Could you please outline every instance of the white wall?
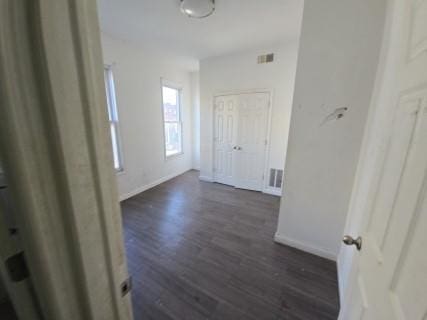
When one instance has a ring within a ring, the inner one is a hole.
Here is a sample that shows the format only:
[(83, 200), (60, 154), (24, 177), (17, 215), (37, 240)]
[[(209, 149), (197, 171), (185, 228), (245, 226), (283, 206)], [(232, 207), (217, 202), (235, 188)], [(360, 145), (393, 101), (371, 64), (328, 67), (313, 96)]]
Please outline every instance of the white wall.
[[(117, 174), (120, 197), (123, 199), (132, 195), (138, 193), (159, 182), (188, 170), (192, 168), (192, 122), (193, 115), (191, 93), (191, 79), (189, 70), (182, 67), (170, 57), (163, 57), (128, 43), (103, 34), (102, 39), (104, 62), (113, 65), (113, 71), (119, 116), (119, 124), (124, 165), (124, 172)], [(184, 154), (167, 160), (164, 155), (164, 141), (161, 102), (161, 77), (183, 86), (183, 138)]]
[[(280, 211), (276, 240), (333, 259), (337, 257), (348, 207), (361, 141), (374, 81), (381, 41), (385, 8), (385, 0), (362, 1), (358, 0), (306, 0), (304, 9), (290, 131), (285, 173), (286, 178)], [(350, 108), (341, 120), (322, 123), (327, 115), (338, 107)]]
[(193, 135), (192, 139), (193, 147), (193, 168), (200, 171), (200, 81), (199, 72), (191, 72), (191, 87), (192, 97), (193, 115), (192, 119), (193, 129)]
[[(200, 147), (201, 169), (201, 178), (212, 179), (213, 149), (213, 97), (216, 93), (254, 89), (273, 89), (272, 112), (272, 120), (268, 168), (283, 168), (284, 166), (294, 85), (297, 54), (297, 41), (291, 43), (263, 48), (242, 53), (203, 60), (200, 63), (201, 125)], [(274, 62), (266, 64), (257, 64), (257, 56), (265, 53), (275, 53)]]

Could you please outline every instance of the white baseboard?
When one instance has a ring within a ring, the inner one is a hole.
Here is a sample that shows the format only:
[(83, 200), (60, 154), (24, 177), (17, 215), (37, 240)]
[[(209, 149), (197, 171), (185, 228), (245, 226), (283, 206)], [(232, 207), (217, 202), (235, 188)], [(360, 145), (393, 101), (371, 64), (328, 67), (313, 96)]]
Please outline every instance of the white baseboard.
[(207, 182), (214, 182), (214, 181), (213, 177), (209, 176), (205, 176), (201, 175), (199, 176), (199, 180)]
[(296, 248), (303, 251), (322, 257), (331, 260), (336, 261), (337, 257), (334, 253), (322, 248), (311, 245), (295, 240), (291, 239), (287, 237), (276, 233), (274, 237), (275, 242)]
[(127, 199), (138, 194), (154, 187), (160, 184), (176, 177), (192, 169), (186, 169), (181, 171), (180, 171), (167, 176), (161, 178), (157, 180), (143, 186), (139, 187), (136, 189), (128, 193), (123, 194), (119, 196), (119, 200), (122, 201)]
[[(282, 193), (281, 189), (264, 188), (262, 191), (262, 193), (268, 194), (281, 197)], [(199, 178), (199, 180), (207, 182), (215, 182), (214, 178), (212, 176), (208, 176), (200, 175)]]
[(265, 188), (262, 191), (263, 193), (277, 196), (281, 197), (282, 195), (282, 191), (281, 189)]

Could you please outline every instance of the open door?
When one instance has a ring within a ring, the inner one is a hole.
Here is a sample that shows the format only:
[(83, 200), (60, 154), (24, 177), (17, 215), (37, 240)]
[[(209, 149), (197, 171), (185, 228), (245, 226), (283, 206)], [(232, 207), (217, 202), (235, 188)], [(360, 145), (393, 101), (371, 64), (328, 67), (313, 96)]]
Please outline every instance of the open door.
[(345, 243), (352, 247), (342, 246), (338, 261), (340, 277), (342, 306), (339, 319), (346, 320), (360, 319), (391, 320), (400, 319), (423, 320), (427, 318), (427, 97), (427, 0), (395, 0), (389, 2), (382, 54), (373, 102), (366, 131), (347, 223)]

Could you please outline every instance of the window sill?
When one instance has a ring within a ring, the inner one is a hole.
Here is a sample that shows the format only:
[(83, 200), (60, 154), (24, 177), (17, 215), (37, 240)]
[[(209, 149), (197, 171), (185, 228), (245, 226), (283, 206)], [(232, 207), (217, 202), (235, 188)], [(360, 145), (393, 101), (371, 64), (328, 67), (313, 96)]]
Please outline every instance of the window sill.
[(172, 160), (183, 155), (184, 153), (185, 152), (182, 152), (174, 154), (168, 156), (166, 155), (165, 154), (165, 159), (166, 161), (171, 160)]

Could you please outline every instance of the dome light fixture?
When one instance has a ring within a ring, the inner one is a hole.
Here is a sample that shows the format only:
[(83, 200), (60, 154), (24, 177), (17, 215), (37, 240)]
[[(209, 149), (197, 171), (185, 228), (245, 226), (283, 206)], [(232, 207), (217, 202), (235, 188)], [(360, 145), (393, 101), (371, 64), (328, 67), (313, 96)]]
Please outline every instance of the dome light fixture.
[(201, 19), (210, 16), (215, 10), (215, 0), (180, 0), (181, 2), (181, 11), (189, 17)]

